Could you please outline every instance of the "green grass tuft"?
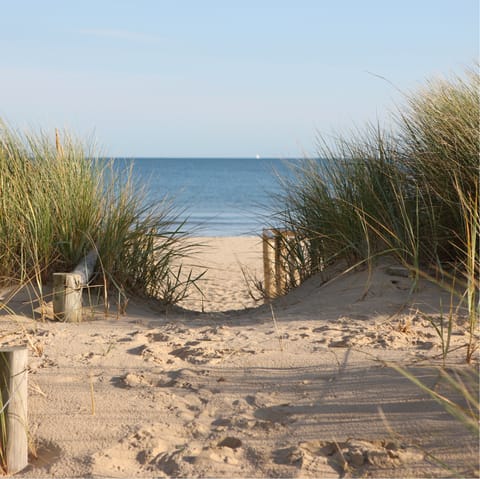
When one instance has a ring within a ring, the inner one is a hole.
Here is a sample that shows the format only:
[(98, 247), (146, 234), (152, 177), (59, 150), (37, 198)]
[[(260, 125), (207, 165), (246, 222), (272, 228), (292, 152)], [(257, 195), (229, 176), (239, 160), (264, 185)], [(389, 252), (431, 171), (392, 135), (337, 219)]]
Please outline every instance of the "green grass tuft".
[(110, 161), (99, 159), (90, 148), (66, 134), (60, 149), (47, 134), (18, 134), (4, 123), (0, 124), (0, 282), (35, 282), (41, 293), (43, 284), (51, 279), (53, 272), (67, 272), (72, 270), (89, 250), (96, 248), (100, 258), (98, 271), (102, 276), (101, 284), (119, 289), (122, 295), (133, 294), (160, 299), (169, 304), (181, 300), (196, 279), (190, 274), (180, 281), (178, 268), (182, 258), (189, 254), (194, 245), (183, 241), (188, 235), (180, 218), (180, 212), (167, 200), (157, 205), (146, 204), (142, 188), (135, 184), (130, 171), (121, 171)]
[(424, 277), (436, 282), (461, 298), (467, 305), (469, 318), (467, 362), (471, 360), (477, 345), (473, 339), (478, 324), (479, 306), (478, 290), (480, 285), (479, 254), (477, 239), (479, 231), (480, 138), (480, 78), (478, 70), (469, 70), (464, 77), (432, 81), (422, 90), (406, 96), (406, 106), (395, 115), (396, 130), (387, 132), (379, 126), (371, 125), (353, 135), (337, 138), (332, 145), (321, 139), (318, 159), (305, 161), (294, 169), (293, 179), (285, 180), (274, 220), (284, 228), (294, 232), (296, 247), (289, 243), (287, 263), (297, 265), (295, 276), (303, 279), (322, 270), (326, 265), (339, 260), (345, 261), (348, 267), (370, 262), (379, 255), (392, 255), (411, 271), (413, 278)]

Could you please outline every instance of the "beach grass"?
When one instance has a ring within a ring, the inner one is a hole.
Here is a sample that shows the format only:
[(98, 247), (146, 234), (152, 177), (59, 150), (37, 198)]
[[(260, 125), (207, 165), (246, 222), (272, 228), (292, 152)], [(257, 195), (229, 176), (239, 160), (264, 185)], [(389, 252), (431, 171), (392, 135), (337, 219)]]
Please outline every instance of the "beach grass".
[[(284, 180), (276, 214), (272, 220), (294, 233), (295, 243), (303, 248), (288, 247), (292, 257), (285, 260), (300, 271), (297, 277), (304, 278), (322, 271), (326, 265), (343, 260), (349, 268), (371, 263), (380, 255), (390, 255), (410, 271), (414, 289), (420, 277), (433, 281), (457, 296), (467, 311), (467, 326), (468, 340), (466, 360), (470, 361), (477, 346), (475, 338), (479, 312), (479, 256), (477, 238), (479, 230), (479, 191), (480, 177), (479, 158), (480, 78), (477, 70), (469, 69), (462, 78), (430, 80), (422, 90), (405, 95), (406, 104), (394, 116), (395, 129), (389, 131), (378, 125), (369, 125), (348, 136), (339, 137), (332, 143), (320, 137), (318, 159), (308, 159), (295, 166), (292, 178)], [(308, 254), (294, 255), (299, 250)]]
[[(379, 256), (391, 255), (408, 271), (412, 281), (411, 293), (416, 290), (420, 279), (429, 281), (449, 292), (451, 300), (447, 311), (442, 312), (440, 326), (432, 322), (441, 343), (443, 364), (438, 375), (447, 386), (445, 394), (425, 384), (404, 366), (393, 364), (388, 365), (407, 378), (441, 405), (478, 440), (479, 432), (478, 367), (474, 354), (478, 351), (478, 322), (480, 314), (480, 251), (478, 240), (480, 229), (479, 203), (480, 195), (480, 77), (477, 66), (460, 77), (430, 81), (422, 90), (406, 95), (406, 105), (395, 114), (396, 131), (388, 131), (377, 125), (369, 125), (353, 135), (337, 138), (333, 145), (320, 138), (319, 158), (307, 160), (294, 168), (293, 178), (283, 181), (283, 189), (273, 221), (294, 233), (294, 242), (298, 247), (290, 247), (284, 260), (297, 268), (296, 277), (303, 278), (322, 272), (327, 265), (344, 261), (347, 270), (366, 265), (371, 266)], [(463, 329), (466, 367), (457, 370), (447, 369), (446, 364), (453, 328)], [(450, 466), (438, 460), (447, 471)], [(297, 255), (298, 249), (308, 254)]]
[(70, 272), (90, 250), (97, 249), (99, 254), (98, 283), (104, 285), (106, 291), (114, 287), (124, 296), (131, 294), (156, 298), (170, 304), (183, 297), (196, 279), (190, 274), (180, 277), (178, 269), (182, 258), (194, 248), (194, 243), (182, 241), (188, 236), (181, 214), (168, 199), (159, 204), (147, 204), (143, 187), (135, 183), (131, 170), (117, 168), (113, 162), (99, 158), (92, 147), (64, 132), (61, 144), (55, 143), (54, 136), (44, 133), (19, 133), (1, 122), (0, 128), (0, 279), (2, 283), (33, 283), (41, 296), (44, 283), (51, 281), (53, 272)]

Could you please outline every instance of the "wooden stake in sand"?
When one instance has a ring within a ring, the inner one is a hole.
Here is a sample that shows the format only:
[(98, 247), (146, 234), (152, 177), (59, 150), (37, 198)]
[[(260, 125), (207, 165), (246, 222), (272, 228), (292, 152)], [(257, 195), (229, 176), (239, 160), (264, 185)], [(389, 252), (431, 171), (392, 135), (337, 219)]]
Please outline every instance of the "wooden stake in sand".
[(272, 230), (264, 229), (262, 233), (263, 257), (264, 281), (264, 286), (266, 298), (272, 298), (272, 277), (275, 274), (272, 268), (272, 263), (270, 259), (271, 250), (274, 249), (272, 242), (273, 239)]
[(53, 307), (55, 319), (67, 322), (80, 322), (82, 319), (82, 290), (87, 284), (93, 274), (98, 255), (96, 250), (91, 250), (71, 273), (54, 273), (53, 278)]
[(268, 299), (274, 298), (279, 296), (285, 294), (287, 287), (288, 280), (287, 267), (287, 258), (288, 254), (287, 247), (287, 240), (294, 235), (291, 231), (280, 229), (264, 229), (262, 234), (263, 250), (264, 282), (265, 294)]
[(7, 474), (14, 474), (28, 466), (28, 433), (27, 410), (27, 397), (28, 393), (27, 382), (28, 348), (22, 347), (0, 348), (0, 377), (2, 414), (5, 419), (5, 431), (1, 431), (2, 437), (6, 431), (6, 443), (3, 453)]

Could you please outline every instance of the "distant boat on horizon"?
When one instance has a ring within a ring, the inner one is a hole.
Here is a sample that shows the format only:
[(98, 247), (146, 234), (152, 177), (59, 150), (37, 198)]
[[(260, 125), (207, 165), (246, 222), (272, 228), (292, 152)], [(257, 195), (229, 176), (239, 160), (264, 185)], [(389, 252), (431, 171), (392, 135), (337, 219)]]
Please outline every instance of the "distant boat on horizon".
[(256, 159), (260, 159), (261, 158), (259, 154), (256, 154)]

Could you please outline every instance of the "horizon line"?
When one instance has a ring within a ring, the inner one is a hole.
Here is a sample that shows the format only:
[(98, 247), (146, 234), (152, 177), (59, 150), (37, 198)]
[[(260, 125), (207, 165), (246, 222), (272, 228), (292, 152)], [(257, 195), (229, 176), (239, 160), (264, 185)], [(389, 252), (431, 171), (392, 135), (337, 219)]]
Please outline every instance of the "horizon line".
[(275, 156), (255, 156), (257, 155), (249, 156), (244, 155), (242, 156), (188, 156), (179, 156), (175, 155), (171, 156), (149, 156), (118, 155), (102, 155), (101, 158), (122, 159), (250, 159), (261, 160), (266, 159), (291, 160), (302, 159), (305, 157), (297, 157)]

